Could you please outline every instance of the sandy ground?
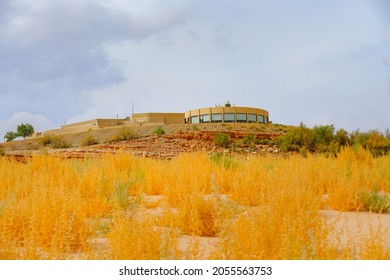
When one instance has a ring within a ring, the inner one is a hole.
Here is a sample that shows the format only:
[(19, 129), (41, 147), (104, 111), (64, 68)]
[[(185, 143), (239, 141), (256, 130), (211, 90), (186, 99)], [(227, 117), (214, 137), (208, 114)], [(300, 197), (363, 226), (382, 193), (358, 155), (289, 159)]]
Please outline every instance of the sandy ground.
[[(329, 241), (339, 245), (341, 250), (344, 246), (351, 248), (354, 253), (358, 256), (362, 242), (371, 242), (374, 237), (376, 243), (381, 245), (390, 250), (390, 213), (382, 214), (363, 212), (343, 212), (332, 210), (322, 210), (318, 213), (323, 217), (327, 223), (333, 227), (332, 231), (329, 236)], [(183, 235), (179, 237), (179, 249), (182, 253), (184, 259), (188, 259), (186, 256), (186, 251), (193, 246), (194, 242), (199, 246), (199, 253), (202, 258), (207, 259), (212, 251), (217, 249), (219, 237), (195, 237)], [(143, 199), (145, 214), (156, 216), (163, 214), (163, 197), (159, 195), (157, 196), (144, 196)], [(228, 199), (222, 195), (221, 199)], [(210, 197), (205, 197), (205, 199), (210, 199)]]
[[(362, 247), (363, 243), (368, 243), (373, 242), (382, 246), (390, 251), (390, 213), (384, 214), (380, 214), (365, 212), (343, 212), (332, 210), (322, 210), (318, 213), (326, 220), (324, 221), (333, 227), (329, 237), (329, 242), (336, 244), (338, 248), (342, 251), (344, 246), (350, 248), (356, 259), (359, 259), (359, 251)], [(212, 253), (218, 248), (219, 237), (209, 237), (182, 235), (178, 237), (178, 249), (181, 253), (182, 259), (187, 260), (195, 257), (189, 253), (195, 246), (197, 249), (197, 259), (208, 259)], [(178, 211), (174, 208), (166, 208), (163, 197), (160, 194), (155, 196), (144, 196), (142, 204), (136, 217), (141, 218), (145, 216), (159, 216), (163, 215), (164, 211)], [(91, 239), (91, 242), (96, 251), (96, 258), (105, 258), (110, 255), (110, 247), (107, 239), (103, 234)], [(76, 254), (70, 259), (77, 259), (84, 257)]]
[(336, 242), (342, 246), (350, 246), (357, 254), (362, 241), (363, 242), (367, 242), (374, 241), (390, 250), (390, 213), (382, 214), (363, 212), (343, 212), (331, 210), (320, 210), (320, 215), (325, 218), (327, 223), (333, 226), (333, 230), (329, 237), (331, 241)]

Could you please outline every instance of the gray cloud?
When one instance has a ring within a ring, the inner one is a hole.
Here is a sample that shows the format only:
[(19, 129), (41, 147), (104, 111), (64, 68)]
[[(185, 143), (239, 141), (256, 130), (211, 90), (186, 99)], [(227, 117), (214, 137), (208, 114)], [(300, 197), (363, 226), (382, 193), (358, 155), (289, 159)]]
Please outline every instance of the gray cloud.
[(64, 1), (47, 1), (42, 9), (35, 10), (30, 7), (14, 7), (9, 13), (15, 16), (8, 16), (8, 21), (3, 23), (1, 30), (4, 36), (0, 36), (0, 58), (2, 62), (1, 73), (15, 73), (24, 80), (30, 82), (38, 82), (70, 79), (69, 86), (74, 84), (78, 87), (82, 84), (96, 86), (90, 80), (95, 78), (95, 83), (106, 83), (110, 81), (116, 81), (121, 78), (119, 73), (109, 74), (102, 69), (109, 67), (107, 58), (104, 52), (104, 44), (119, 40), (143, 38), (156, 30), (171, 24), (174, 19), (158, 20), (142, 19), (137, 21), (124, 11), (120, 10), (109, 9), (92, 1), (81, 1), (74, 2)]
[(107, 46), (129, 40), (140, 41), (155, 33), (175, 25), (181, 22), (182, 6), (172, 1), (147, 0), (143, 1), (106, 1), (84, 0), (73, 1), (59, 0), (5, 0), (0, 2), (0, 134), (4, 134), (7, 129), (23, 116), (24, 121), (46, 119), (51, 120), (41, 129), (47, 129), (48, 123), (58, 126), (75, 115), (85, 113), (95, 102), (89, 92), (94, 90), (117, 85), (125, 80), (122, 70), (123, 61), (113, 61), (106, 51)]
[(7, 120), (14, 112), (29, 111), (36, 115), (44, 115), (56, 125), (66, 120), (76, 121), (96, 117), (114, 117), (118, 114), (125, 116), (130, 113), (131, 103), (135, 102), (136, 112), (149, 111), (181, 111), (222, 103), (228, 100), (237, 105), (261, 107), (270, 110), (272, 121), (289, 124), (297, 124), (301, 121), (310, 124), (330, 122), (347, 129), (390, 127), (390, 116), (385, 105), (390, 103), (387, 93), (388, 69), (385, 65), (388, 48), (384, 42), (383, 32), (387, 17), (377, 3), (387, 6), (387, 1), (337, 0), (315, 2), (307, 0), (290, 2), (286, 1), (235, 0), (154, 0), (130, 1), (118, 0), (102, 1), (83, 0), (77, 1), (14, 0), (0, 2), (0, 119)]
[[(34, 100), (39, 96), (40, 102), (55, 103), (62, 105), (73, 96), (78, 96), (87, 90), (102, 87), (121, 82), (124, 78), (120, 69), (110, 61), (105, 50), (105, 45), (124, 40), (139, 40), (146, 37), (155, 32), (173, 24), (178, 20), (177, 11), (167, 12), (153, 17), (139, 15), (130, 11), (113, 6), (104, 6), (101, 1), (84, 0), (68, 2), (60, 0), (54, 1), (44, 0), (31, 2), (20, 0), (15, 1), (2, 1), (0, 5), (0, 95), (4, 101), (17, 103), (23, 97), (23, 105), (14, 104), (13, 110), (18, 107), (27, 106), (26, 110), (35, 104)], [(5, 108), (9, 115), (12, 108)], [(29, 99), (28, 106), (25, 99)]]

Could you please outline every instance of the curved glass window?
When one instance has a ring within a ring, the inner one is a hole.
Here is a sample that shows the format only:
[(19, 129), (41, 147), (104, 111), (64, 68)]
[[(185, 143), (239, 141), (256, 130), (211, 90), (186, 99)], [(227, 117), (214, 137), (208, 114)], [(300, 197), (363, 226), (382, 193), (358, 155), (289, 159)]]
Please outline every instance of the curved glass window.
[(248, 121), (249, 123), (253, 123), (256, 122), (257, 118), (256, 114), (248, 114)]
[(203, 114), (205, 115), (200, 115), (200, 123), (209, 123), (210, 121), (210, 115), (208, 114)]
[(212, 117), (212, 122), (222, 122), (222, 114), (220, 113), (216, 113), (211, 115)]
[(263, 115), (258, 115), (258, 122), (260, 123), (264, 123), (265, 122), (264, 117)]
[(264, 119), (265, 119), (265, 123), (268, 123), (269, 121), (268, 117), (265, 116)]
[(191, 119), (191, 123), (195, 124), (199, 123), (199, 118), (196, 114), (196, 116), (192, 116)]
[(233, 113), (224, 113), (224, 118), (223, 116), (224, 122), (234, 122), (235, 120), (235, 114)]
[(247, 114), (245, 113), (237, 113), (237, 120), (235, 121), (240, 122), (247, 122)]

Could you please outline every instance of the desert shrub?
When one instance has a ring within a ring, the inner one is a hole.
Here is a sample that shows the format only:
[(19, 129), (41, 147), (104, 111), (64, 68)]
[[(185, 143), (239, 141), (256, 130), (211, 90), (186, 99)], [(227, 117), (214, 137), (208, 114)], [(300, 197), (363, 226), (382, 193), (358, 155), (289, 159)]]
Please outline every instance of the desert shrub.
[(142, 197), (138, 195), (134, 196), (130, 195), (131, 192), (136, 192), (133, 188), (134, 184), (134, 182), (130, 180), (126, 181), (116, 181), (113, 186), (113, 191), (110, 198), (110, 202), (112, 206), (119, 208), (124, 208), (133, 209), (139, 206), (142, 200)]
[(293, 129), (288, 132), (284, 136), (279, 138), (279, 143), (281, 151), (291, 151), (298, 152), (302, 148), (309, 150), (313, 150), (315, 146), (315, 134), (312, 129), (308, 128), (302, 122), (300, 126)]
[(119, 133), (112, 136), (112, 137), (107, 141), (111, 143), (116, 142), (132, 140), (139, 138), (139, 136), (135, 131), (128, 127), (122, 127), (119, 132)]
[(215, 236), (216, 232), (216, 215), (213, 203), (196, 194), (191, 195), (187, 196), (179, 203), (178, 208), (178, 214), (176, 218), (179, 226), (181, 230), (184, 234), (192, 235), (207, 236)]
[(350, 135), (350, 141), (351, 145), (359, 145), (367, 149), (375, 156), (379, 156), (387, 154), (390, 150), (390, 138), (387, 131), (385, 135), (381, 132), (376, 130), (372, 130), (368, 132), (361, 132), (358, 130), (354, 130)]
[(256, 142), (258, 144), (264, 145), (268, 145), (273, 144), (273, 141), (270, 139), (257, 139)]
[(98, 142), (96, 138), (89, 134), (82, 140), (81, 145), (84, 146), (89, 146), (93, 145), (98, 144)]
[[(386, 235), (380, 236), (373, 223), (364, 235), (344, 229), (340, 237), (335, 223), (328, 223), (320, 209), (354, 211), (363, 209), (362, 186), (378, 186), (373, 191), (366, 189), (367, 205), (383, 205), (378, 212), (390, 211), (385, 193), (390, 191), (390, 156), (375, 157), (367, 150), (359, 146), (342, 148), (337, 157), (311, 156), (309, 152), (306, 159), (300, 156), (279, 157), (251, 155), (241, 158), (222, 153), (212, 156), (205, 153), (183, 154), (171, 161), (137, 158), (126, 153), (104, 154), (100, 157), (87, 157), (83, 159), (65, 159), (61, 157), (45, 155), (35, 155), (23, 162), (10, 158), (0, 157), (0, 259), (67, 259), (71, 258), (106, 259), (272, 259), (324, 259), (389, 258), (389, 247), (381, 247), (364, 241), (382, 241)], [(181, 246), (190, 239), (197, 240), (201, 236), (217, 236), (219, 241), (192, 247)], [(158, 203), (153, 199), (147, 205), (148, 195), (157, 195)], [(211, 255), (201, 254), (209, 250)]]
[(329, 152), (329, 148), (332, 142), (334, 142), (334, 138), (335, 127), (332, 125), (322, 125), (320, 126), (316, 126), (313, 128), (314, 136), (314, 146), (316, 151), (321, 153), (328, 152)]
[(195, 131), (198, 131), (199, 129), (197, 125), (193, 125), (192, 129)]
[(349, 134), (346, 130), (341, 128), (342, 129), (337, 130), (335, 134), (335, 139), (337, 143), (339, 143), (340, 146), (346, 146), (351, 144), (351, 140), (349, 136)]
[(381, 213), (386, 212), (390, 210), (390, 206), (388, 198), (386, 194), (384, 193), (379, 192), (377, 188), (376, 187), (370, 192), (363, 192), (361, 193), (361, 197), (364, 207), (365, 210), (372, 212)]
[(365, 143), (366, 147), (367, 148), (372, 152), (374, 156), (379, 156), (384, 155), (389, 152), (390, 148), (390, 139), (387, 137), (382, 133), (376, 130), (373, 130), (368, 133), (368, 136)]
[(154, 132), (154, 134), (159, 135), (160, 136), (165, 134), (165, 130), (161, 127), (157, 128)]
[(41, 138), (40, 137), (39, 141), (43, 146), (47, 146), (53, 143), (55, 138), (56, 137), (52, 134), (46, 134)]
[(223, 153), (217, 153), (211, 156), (211, 160), (218, 165), (227, 169), (232, 168), (234, 168), (238, 166), (238, 160), (237, 160), (234, 158)]
[(277, 144), (279, 144), (282, 151), (289, 151), (298, 152), (303, 149), (312, 152), (324, 153), (328, 155), (336, 155), (342, 147), (349, 146), (360, 146), (370, 151), (375, 156), (380, 156), (388, 154), (390, 151), (390, 135), (389, 131), (384, 134), (376, 130), (372, 130), (368, 132), (360, 132), (358, 129), (350, 133), (343, 129), (335, 131), (335, 127), (332, 125), (315, 126), (314, 128), (309, 128), (301, 123), (300, 126), (289, 131), (284, 135), (277, 138)]
[(243, 139), (243, 143), (246, 144), (254, 144), (256, 140), (256, 137), (252, 134), (248, 134), (250, 135), (246, 135)]
[(154, 226), (153, 222), (150, 218), (139, 220), (122, 212), (114, 212), (113, 219), (108, 238), (112, 250), (110, 258), (117, 260), (119, 259), (128, 260), (141, 260), (176, 259), (176, 246), (175, 237), (169, 232), (164, 232), (163, 228), (158, 228)]
[(72, 145), (68, 142), (67, 142), (63, 136), (55, 135), (51, 134), (47, 134), (40, 138), (39, 142), (45, 147), (49, 146), (49, 147), (57, 149), (60, 148), (68, 148)]
[(71, 147), (71, 144), (67, 141), (66, 140), (63, 136), (56, 136), (54, 140), (53, 145), (52, 147), (56, 149), (63, 148), (67, 148)]
[(229, 146), (230, 142), (230, 138), (228, 134), (224, 133), (217, 132), (215, 135), (214, 140), (214, 144), (219, 147), (222, 147), (227, 148)]

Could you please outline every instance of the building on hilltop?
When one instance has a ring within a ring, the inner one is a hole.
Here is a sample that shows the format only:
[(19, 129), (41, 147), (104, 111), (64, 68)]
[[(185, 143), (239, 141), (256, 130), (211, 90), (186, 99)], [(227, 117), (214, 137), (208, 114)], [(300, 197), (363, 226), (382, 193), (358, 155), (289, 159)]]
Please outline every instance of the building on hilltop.
[(233, 106), (228, 102), (223, 106), (217, 106), (213, 107), (190, 110), (185, 113), (185, 122), (188, 123), (198, 124), (199, 123), (265, 123), (269, 123), (269, 112), (263, 109), (258, 108), (246, 107), (239, 107)]
[(218, 106), (206, 108), (195, 109), (182, 113), (134, 113), (129, 117), (125, 119), (95, 119), (64, 125), (57, 129), (53, 129), (48, 131), (35, 133), (33, 137), (41, 137), (48, 134), (53, 134), (58, 135), (75, 133), (118, 126), (150, 125), (180, 124), (217, 123), (269, 123), (269, 114), (266, 110), (258, 108), (233, 106), (228, 102), (223, 106)]
[(159, 123), (162, 124), (181, 124), (188, 123), (192, 124), (205, 123), (269, 123), (269, 112), (263, 109), (248, 107), (239, 107), (233, 106), (228, 102), (223, 106), (218, 106), (206, 108), (195, 109), (182, 113), (144, 113), (132, 114), (131, 121), (135, 124)]

